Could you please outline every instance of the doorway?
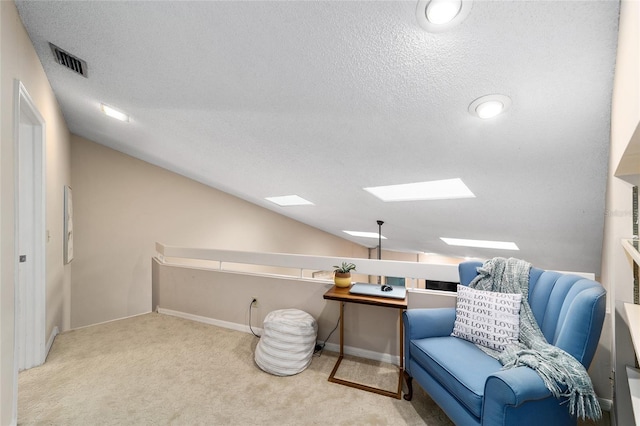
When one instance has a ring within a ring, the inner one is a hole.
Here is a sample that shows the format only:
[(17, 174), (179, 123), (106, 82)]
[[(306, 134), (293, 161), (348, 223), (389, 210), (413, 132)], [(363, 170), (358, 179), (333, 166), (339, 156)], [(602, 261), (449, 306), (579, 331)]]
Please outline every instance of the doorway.
[(45, 123), (23, 84), (16, 80), (14, 94), (14, 123), (16, 167), (15, 200), (16, 243), (15, 306), (15, 375), (19, 371), (40, 365), (44, 362), (45, 350), (45, 198)]

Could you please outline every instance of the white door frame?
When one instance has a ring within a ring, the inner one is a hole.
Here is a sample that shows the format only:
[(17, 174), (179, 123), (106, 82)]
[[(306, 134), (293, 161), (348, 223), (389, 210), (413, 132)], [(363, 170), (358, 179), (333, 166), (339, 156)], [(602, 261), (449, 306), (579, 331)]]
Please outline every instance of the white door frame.
[[(15, 219), (14, 302), (14, 414), (17, 418), (17, 376), (19, 370), (40, 365), (45, 361), (45, 342), (46, 254), (45, 181), (45, 122), (21, 81), (15, 79), (14, 86), (14, 137)], [(33, 241), (33, 246), (25, 263), (21, 263), (19, 258), (20, 236), (19, 230), (20, 212), (20, 186), (19, 169), (26, 161), (30, 162), (27, 168), (32, 170), (33, 200), (33, 214), (29, 219), (34, 231), (29, 233), (29, 239)], [(25, 288), (21, 288), (20, 268), (29, 268), (32, 279)], [(20, 146), (25, 143), (32, 144), (32, 149), (27, 150), (29, 158), (20, 158)]]

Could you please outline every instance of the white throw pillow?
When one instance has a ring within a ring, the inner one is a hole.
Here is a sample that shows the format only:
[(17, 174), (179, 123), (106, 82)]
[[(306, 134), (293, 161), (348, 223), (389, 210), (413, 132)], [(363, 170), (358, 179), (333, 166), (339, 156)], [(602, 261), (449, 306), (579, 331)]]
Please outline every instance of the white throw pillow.
[(522, 294), (501, 293), (474, 289), (458, 284), (457, 289), (456, 319), (452, 335), (498, 351), (503, 351), (505, 347), (519, 338), (519, 314)]

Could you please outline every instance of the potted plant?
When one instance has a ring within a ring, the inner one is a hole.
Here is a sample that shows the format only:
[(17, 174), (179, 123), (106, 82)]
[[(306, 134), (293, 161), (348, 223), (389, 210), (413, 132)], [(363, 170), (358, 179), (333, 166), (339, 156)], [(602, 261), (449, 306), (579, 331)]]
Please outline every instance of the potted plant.
[(341, 266), (334, 265), (335, 270), (334, 271), (334, 282), (337, 288), (338, 286), (343, 288), (350, 287), (351, 283), (351, 270), (356, 270), (356, 265), (352, 263), (342, 262)]

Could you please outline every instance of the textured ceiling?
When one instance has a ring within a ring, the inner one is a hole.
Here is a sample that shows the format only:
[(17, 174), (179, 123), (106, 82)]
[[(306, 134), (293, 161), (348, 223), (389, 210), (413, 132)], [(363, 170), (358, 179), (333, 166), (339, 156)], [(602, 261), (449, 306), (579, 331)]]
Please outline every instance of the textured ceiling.
[[(599, 273), (602, 248), (612, 89), (618, 26), (618, 1), (475, 1), (465, 21), (449, 31), (429, 34), (416, 21), (416, 1), (353, 1), (67, 2), (17, 1), (17, 7), (73, 133), (168, 169), (346, 239), (371, 247), (378, 241), (348, 236), (343, 230), (377, 232), (376, 219), (383, 219), (384, 249), (475, 257), (512, 256), (527, 259), (538, 267)], [(384, 203), (365, 191), (363, 187), (444, 179), (460, 177), (477, 197), (470, 199)], [(510, 110), (495, 119), (482, 120), (468, 113), (468, 105), (477, 98), (495, 92), (512, 98)], [(446, 246), (439, 237), (514, 241), (520, 252)], [(76, 75), (54, 62), (49, 41), (88, 62), (89, 78)], [(263, 197), (297, 194), (316, 205), (283, 208), (265, 201)], [(129, 112), (131, 123), (121, 123), (100, 114), (100, 101)]]

